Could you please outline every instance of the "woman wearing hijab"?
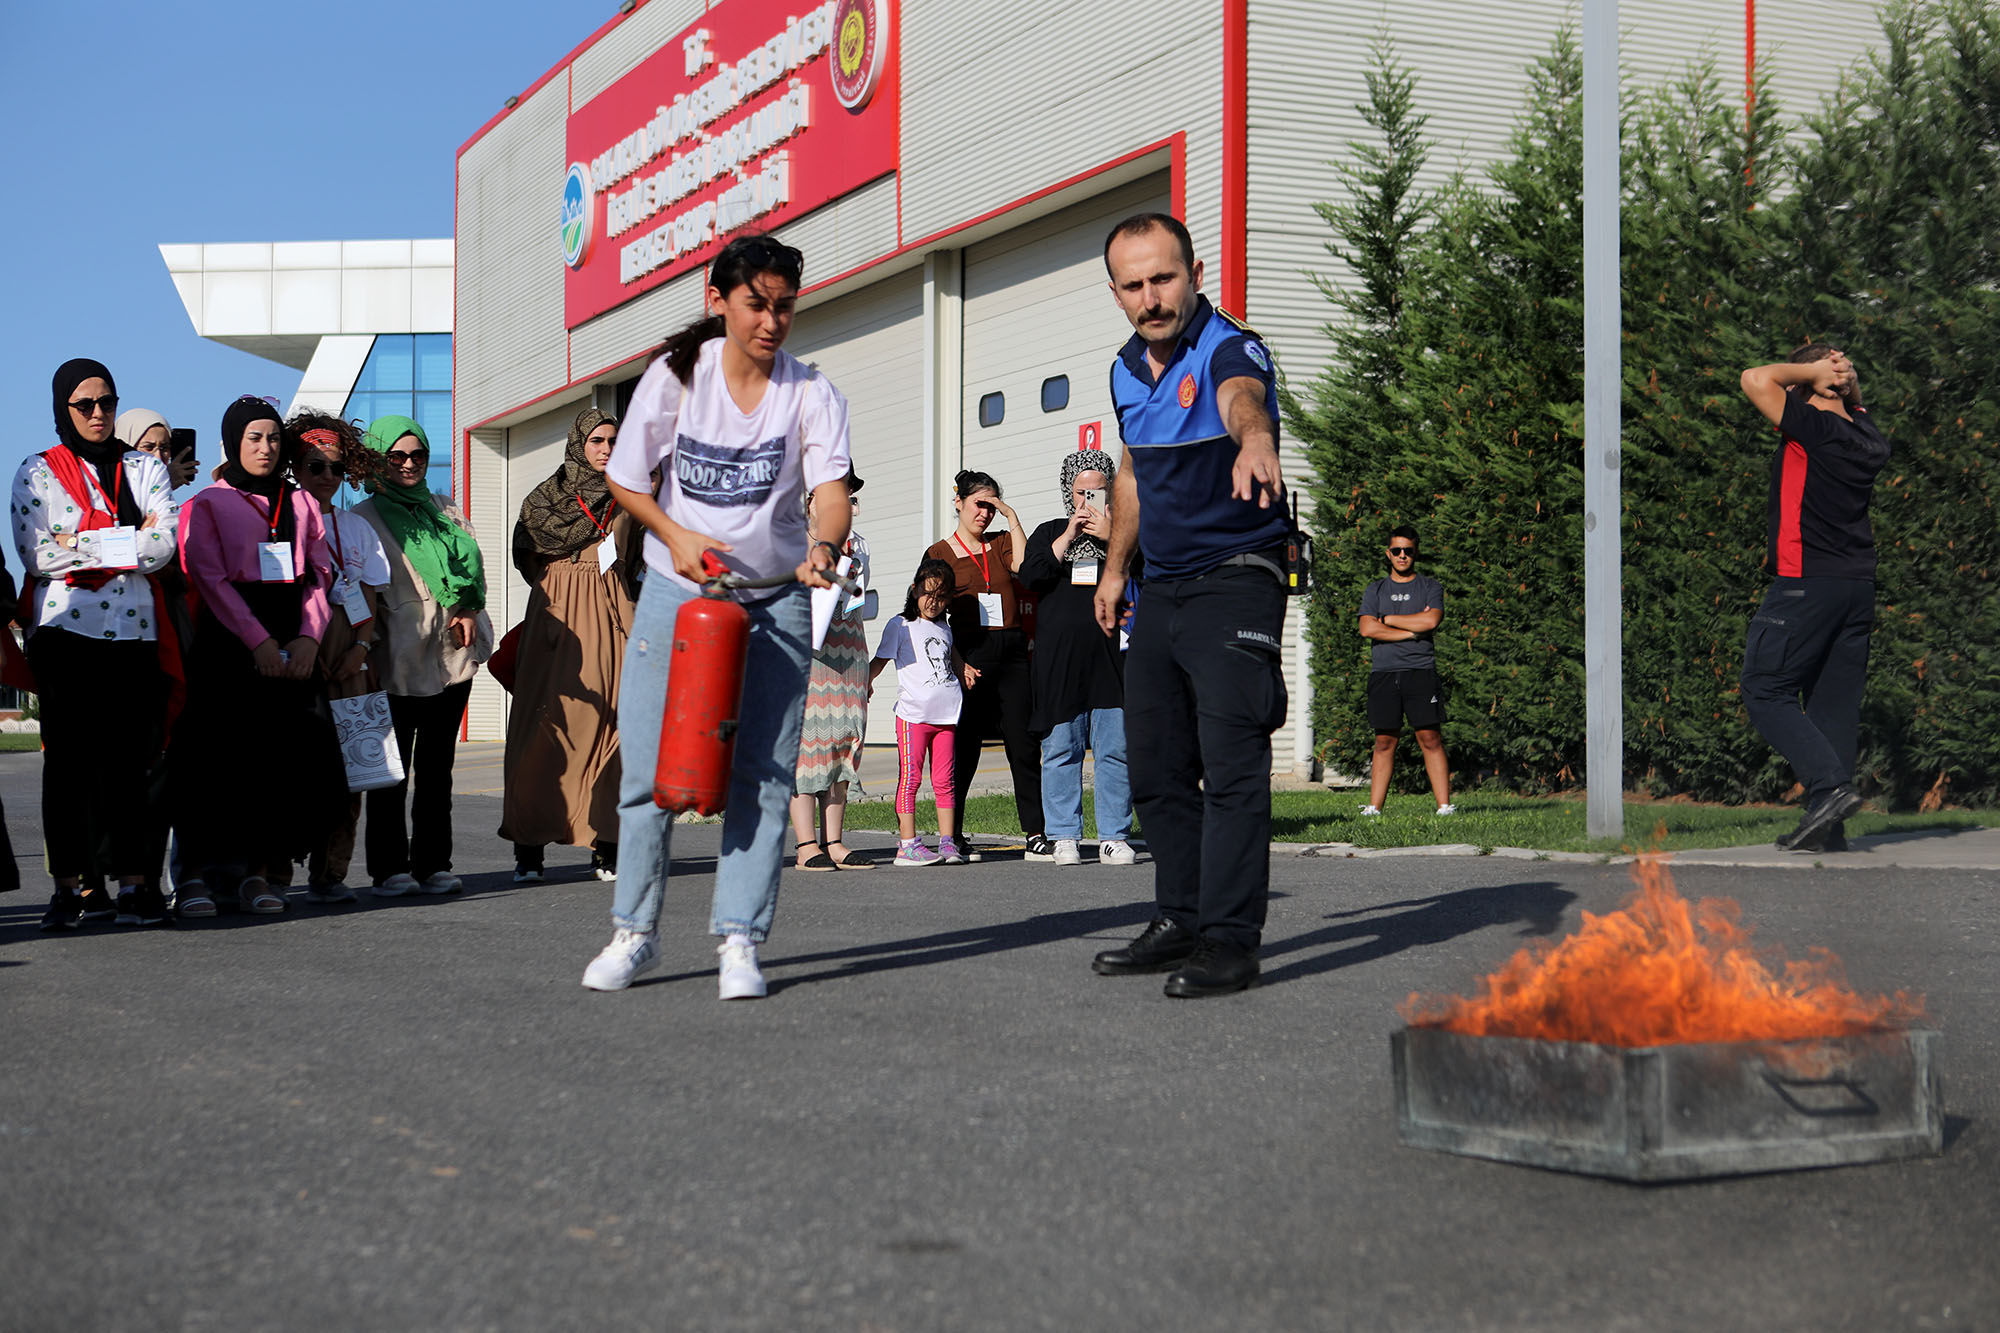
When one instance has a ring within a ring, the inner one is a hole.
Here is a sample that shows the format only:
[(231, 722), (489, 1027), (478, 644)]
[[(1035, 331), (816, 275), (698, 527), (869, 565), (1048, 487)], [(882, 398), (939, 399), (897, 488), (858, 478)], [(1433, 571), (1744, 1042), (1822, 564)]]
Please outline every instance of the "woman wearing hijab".
[(1116, 636), (1107, 636), (1095, 621), (1094, 597), (1111, 530), (1109, 502), (1116, 468), (1111, 456), (1099, 450), (1078, 450), (1065, 455), (1058, 480), (1068, 517), (1041, 524), (1028, 539), (1019, 577), (1038, 596), (1036, 647), (1031, 659), (1033, 682), (1030, 730), (1042, 734), (1042, 807), (1057, 866), (1079, 865), (1082, 828), (1082, 765), (1086, 747), (1094, 754), (1094, 807), (1100, 865), (1131, 865), (1136, 857), (1128, 842), (1132, 813), (1124, 734), (1122, 656)]
[[(12, 495), (16, 544), (32, 589), (23, 621), (42, 710), (44, 828), (48, 867), (56, 886), (42, 929), (74, 928), (83, 919), (121, 918), (129, 924), (150, 924), (165, 918), (160, 894), (144, 882), (158, 818), (147, 796), (147, 778), (162, 746), (169, 694), (161, 657), (178, 646), (160, 636), (161, 600), (150, 575), (171, 563), (175, 552), (176, 512), (166, 469), (146, 454), (127, 451), (114, 434), (117, 393), (110, 371), (94, 360), (64, 362), (52, 379), (56, 447), (27, 458), (17, 470)], [(118, 901), (98, 889), (87, 897), (77, 892), (87, 873), (118, 880)]]
[(431, 449), (424, 429), (408, 416), (382, 416), (370, 425), (363, 444), (381, 457), (382, 471), (354, 512), (373, 528), (387, 551), (391, 579), (382, 596), (371, 666), (388, 695), (398, 743), (408, 777), (402, 784), (368, 792), (365, 855), (375, 897), (396, 897), (412, 892), (451, 894), (463, 888), (451, 871), (451, 768), (473, 676), (493, 650), (492, 630), (484, 610), (485, 588), (482, 557), (473, 535), (456, 511), (431, 493), (426, 481)]
[(149, 454), (166, 466), (172, 486), (177, 489), (192, 480), (197, 470), (192, 447), (184, 447), (179, 458), (173, 455), (171, 428), (163, 416), (149, 409), (133, 408), (118, 415), (114, 432), (126, 449)]
[(223, 475), (183, 505), (180, 522), (183, 563), (197, 607), (188, 661), (189, 707), (176, 727), (171, 762), (182, 863), (195, 876), (176, 885), (180, 916), (213, 916), (216, 892), (234, 886), (238, 907), (259, 914), (282, 913), (291, 860), (313, 850), (346, 797), (344, 771), (317, 667), (319, 645), (329, 623), (330, 556), (317, 505), (287, 478), (289, 450), (277, 409), (264, 399), (244, 396), (230, 405), (222, 420)]
[(640, 563), (634, 541), (644, 533), (617, 505), (604, 474), (617, 434), (617, 420), (593, 407), (578, 414), (569, 432), (565, 462), (523, 501), (512, 543), (513, 561), (532, 591), (522, 624), (506, 747), (503, 818), (499, 834), (515, 844), (515, 883), (541, 880), (547, 843), (592, 847), (591, 870), (602, 880), (615, 880), (620, 769), (616, 711), (620, 670), (637, 593), (627, 580)]

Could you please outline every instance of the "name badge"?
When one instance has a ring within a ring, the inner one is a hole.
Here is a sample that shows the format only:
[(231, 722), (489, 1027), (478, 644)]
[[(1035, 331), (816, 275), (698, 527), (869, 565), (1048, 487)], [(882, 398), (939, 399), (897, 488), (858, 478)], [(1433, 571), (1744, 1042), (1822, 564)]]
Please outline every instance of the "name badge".
[(138, 566), (137, 529), (130, 526), (115, 526), (110, 528), (97, 530), (94, 535), (100, 567), (110, 569), (130, 569)]
[(977, 595), (980, 617), (980, 626), (985, 627), (1001, 627), (1003, 623), (1002, 594), (989, 592)]
[(261, 582), (290, 582), (296, 577), (293, 565), (292, 546), (291, 542), (266, 542), (258, 544), (259, 562), (259, 577)]
[(607, 536), (596, 546), (596, 559), (600, 574), (609, 573), (617, 562), (618, 556), (613, 537)]
[(335, 591), (350, 626), (357, 628), (369, 621), (371, 617), (365, 597), (358, 582), (343, 579), (337, 585)]
[(1071, 581), (1072, 585), (1094, 586), (1098, 583), (1100, 566), (1098, 561), (1075, 561), (1071, 566)]

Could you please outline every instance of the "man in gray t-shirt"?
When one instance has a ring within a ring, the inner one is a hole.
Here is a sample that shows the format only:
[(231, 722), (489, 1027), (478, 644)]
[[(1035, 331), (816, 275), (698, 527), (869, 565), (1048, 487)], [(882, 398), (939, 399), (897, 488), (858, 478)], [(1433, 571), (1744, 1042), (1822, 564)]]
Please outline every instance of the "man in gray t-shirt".
[(1448, 763), (1441, 738), (1442, 704), (1431, 637), (1443, 616), (1443, 591), (1438, 581), (1415, 571), (1419, 543), (1414, 528), (1402, 525), (1392, 532), (1386, 552), (1391, 574), (1368, 585), (1361, 599), (1358, 633), (1371, 642), (1371, 671), (1367, 693), (1367, 714), (1376, 734), (1371, 759), (1371, 797), (1360, 813), (1377, 817), (1386, 798), (1395, 753), (1405, 716), (1414, 728), (1440, 816), (1455, 813), (1450, 800)]

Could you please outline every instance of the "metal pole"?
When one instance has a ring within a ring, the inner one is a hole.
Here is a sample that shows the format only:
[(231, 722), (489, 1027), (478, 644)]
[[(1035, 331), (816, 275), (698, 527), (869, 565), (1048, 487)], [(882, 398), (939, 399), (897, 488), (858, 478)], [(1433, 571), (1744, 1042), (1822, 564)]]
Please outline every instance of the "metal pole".
[(1582, 11), (1583, 103), (1583, 232), (1585, 411), (1585, 625), (1587, 784), (1587, 830), (1592, 837), (1623, 836), (1623, 765), (1620, 447), (1620, 134), (1617, 0), (1584, 0)]

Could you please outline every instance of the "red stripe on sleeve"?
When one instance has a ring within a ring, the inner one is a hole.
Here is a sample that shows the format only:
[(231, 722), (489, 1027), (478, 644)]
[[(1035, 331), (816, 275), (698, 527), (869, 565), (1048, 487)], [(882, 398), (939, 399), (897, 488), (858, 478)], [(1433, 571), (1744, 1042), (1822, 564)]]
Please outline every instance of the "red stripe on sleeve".
[(1795, 440), (1787, 439), (1785, 443), (1779, 494), (1780, 513), (1776, 545), (1777, 574), (1782, 577), (1804, 577), (1801, 523), (1802, 502), (1807, 477), (1808, 457), (1804, 447)]

